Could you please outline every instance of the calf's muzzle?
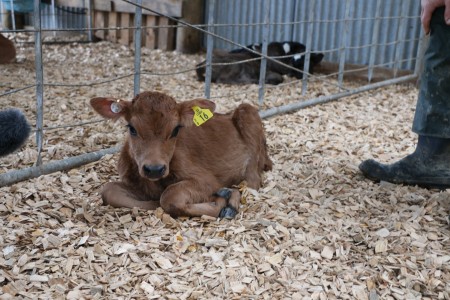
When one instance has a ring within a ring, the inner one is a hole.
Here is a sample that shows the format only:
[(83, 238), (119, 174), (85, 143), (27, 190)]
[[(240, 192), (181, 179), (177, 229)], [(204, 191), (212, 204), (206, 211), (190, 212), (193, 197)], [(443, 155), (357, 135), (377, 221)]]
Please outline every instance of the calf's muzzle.
[(157, 179), (162, 178), (166, 171), (166, 166), (164, 165), (144, 165), (143, 167), (144, 173), (147, 178), (153, 179)]

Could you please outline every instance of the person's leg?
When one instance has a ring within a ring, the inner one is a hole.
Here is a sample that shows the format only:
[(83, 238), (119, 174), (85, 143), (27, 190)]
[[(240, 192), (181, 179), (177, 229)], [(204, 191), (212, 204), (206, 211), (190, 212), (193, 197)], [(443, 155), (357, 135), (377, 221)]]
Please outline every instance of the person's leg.
[(412, 130), (419, 135), (417, 146), (415, 152), (395, 163), (389, 165), (379, 163), (373, 160), (367, 160), (361, 163), (359, 167), (363, 174), (368, 178), (375, 181), (386, 181), (399, 184), (416, 185), (428, 188), (439, 188), (444, 189), (450, 187), (450, 27), (444, 23), (444, 8), (440, 8), (434, 12), (431, 22), (431, 31), (429, 45), (424, 57), (425, 70), (422, 75), (420, 89)]

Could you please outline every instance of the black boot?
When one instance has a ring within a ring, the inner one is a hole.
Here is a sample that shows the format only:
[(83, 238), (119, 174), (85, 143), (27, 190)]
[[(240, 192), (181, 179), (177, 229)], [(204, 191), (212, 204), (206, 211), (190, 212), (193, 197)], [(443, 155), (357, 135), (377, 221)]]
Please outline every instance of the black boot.
[(388, 165), (379, 163), (372, 159), (364, 161), (360, 164), (359, 168), (366, 177), (374, 181), (385, 181), (397, 184), (416, 185), (427, 188), (434, 188), (443, 189), (450, 188), (450, 139), (437, 138), (426, 136), (419, 136), (418, 143), (415, 152), (396, 162)]
[(363, 161), (359, 167), (365, 176), (376, 181), (381, 180), (399, 184), (418, 185), (423, 187), (445, 189), (450, 187), (450, 54), (450, 27), (444, 23), (444, 6), (434, 11), (431, 21), (431, 33), (429, 39), (429, 45), (424, 56), (424, 71), (421, 78), (421, 82), (416, 110), (412, 130), (419, 135), (417, 147), (414, 153), (393, 164), (387, 165), (381, 164), (373, 160)]

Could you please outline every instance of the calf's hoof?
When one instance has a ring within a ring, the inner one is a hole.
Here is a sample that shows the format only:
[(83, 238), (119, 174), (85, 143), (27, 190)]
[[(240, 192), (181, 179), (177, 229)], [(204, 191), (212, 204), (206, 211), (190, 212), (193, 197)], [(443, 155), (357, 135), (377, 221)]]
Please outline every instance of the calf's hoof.
[(228, 201), (231, 197), (232, 193), (232, 190), (228, 188), (222, 188), (214, 194), (217, 196), (223, 198)]
[(230, 206), (229, 206), (222, 208), (219, 214), (219, 218), (232, 219), (238, 214), (237, 210)]

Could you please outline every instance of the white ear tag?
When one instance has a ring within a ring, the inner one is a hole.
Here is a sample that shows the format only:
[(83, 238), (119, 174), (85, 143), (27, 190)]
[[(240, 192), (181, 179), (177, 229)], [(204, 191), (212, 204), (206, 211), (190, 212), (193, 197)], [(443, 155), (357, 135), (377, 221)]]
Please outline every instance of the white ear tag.
[(110, 107), (112, 112), (114, 113), (118, 113), (121, 112), (122, 108), (118, 102), (118, 101), (116, 102), (112, 102)]

